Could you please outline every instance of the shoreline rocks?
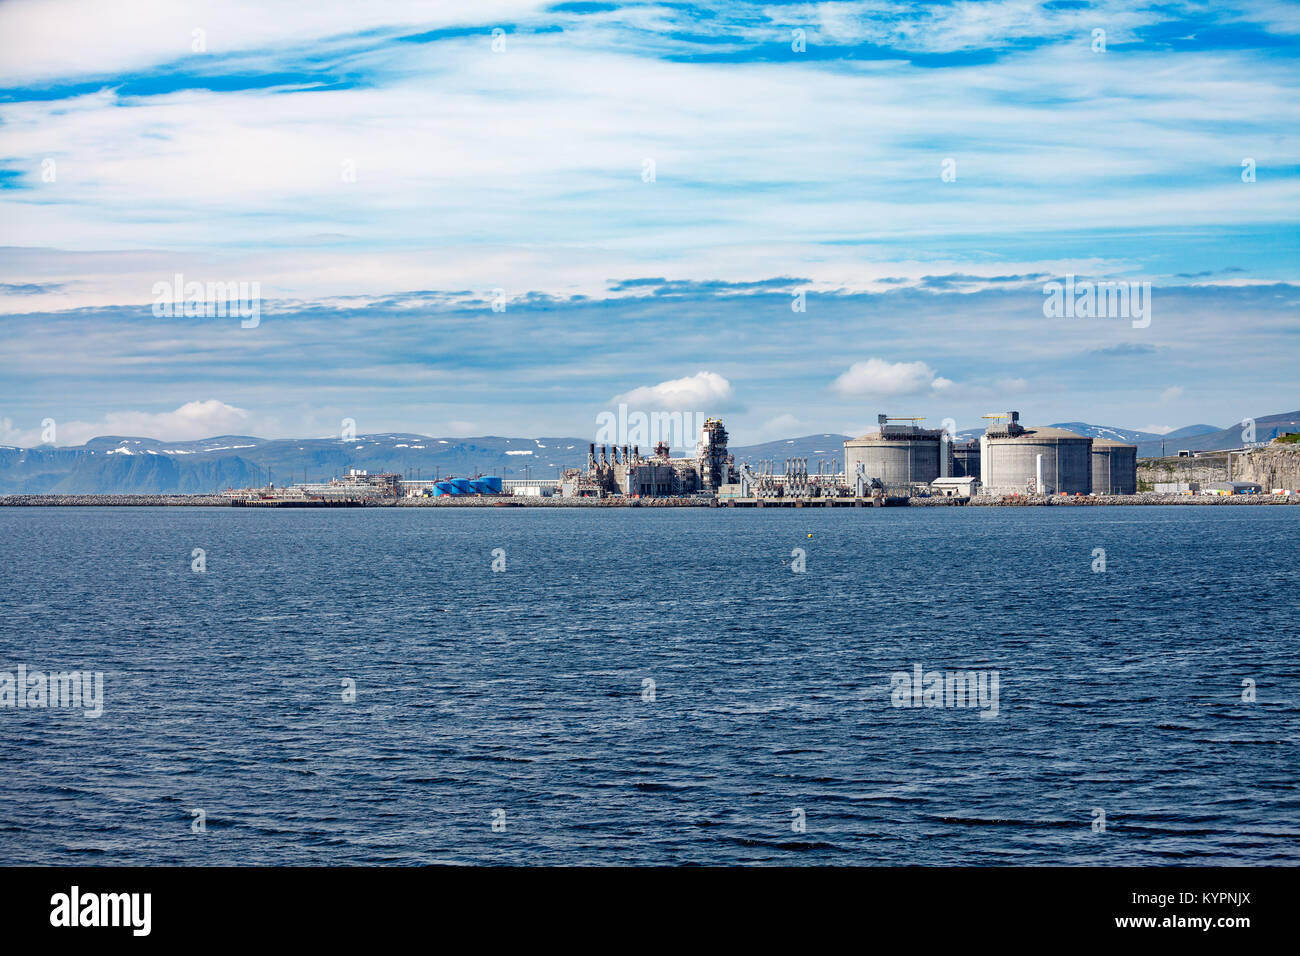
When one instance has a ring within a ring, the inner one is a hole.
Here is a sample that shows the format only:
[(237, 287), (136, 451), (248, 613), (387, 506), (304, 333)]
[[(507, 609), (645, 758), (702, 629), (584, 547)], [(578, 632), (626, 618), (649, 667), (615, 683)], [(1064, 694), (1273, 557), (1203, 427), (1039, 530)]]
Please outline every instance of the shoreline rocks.
[[(1073, 507), (1123, 505), (1235, 506), (1300, 505), (1300, 495), (1285, 496), (1266, 494), (1226, 496), (1198, 495), (1158, 495), (1151, 492), (1132, 495), (1072, 496), (998, 496), (909, 498), (905, 503), (912, 507)], [(715, 505), (709, 498), (621, 498), (497, 497), (474, 498), (449, 496), (441, 498), (405, 498), (368, 501), (363, 507), (444, 508), (705, 508)], [(0, 496), (0, 507), (41, 507), (64, 506), (98, 507), (232, 507), (231, 499), (210, 495), (158, 495), (16, 494)], [(295, 504), (258, 504), (260, 508), (308, 508), (332, 506)]]

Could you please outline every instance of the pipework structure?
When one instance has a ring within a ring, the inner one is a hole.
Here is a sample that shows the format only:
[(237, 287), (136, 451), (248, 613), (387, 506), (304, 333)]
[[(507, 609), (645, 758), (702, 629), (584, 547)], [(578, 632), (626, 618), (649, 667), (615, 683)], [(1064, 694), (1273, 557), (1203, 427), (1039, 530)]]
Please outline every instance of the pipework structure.
[(819, 463), (819, 471), (810, 471), (808, 458), (789, 458), (782, 461), (778, 472), (776, 460), (762, 460), (752, 465), (747, 461), (739, 467), (738, 481), (720, 490), (721, 496), (729, 498), (756, 499), (818, 498), (843, 497), (848, 495), (843, 474), (825, 470), (825, 460)]

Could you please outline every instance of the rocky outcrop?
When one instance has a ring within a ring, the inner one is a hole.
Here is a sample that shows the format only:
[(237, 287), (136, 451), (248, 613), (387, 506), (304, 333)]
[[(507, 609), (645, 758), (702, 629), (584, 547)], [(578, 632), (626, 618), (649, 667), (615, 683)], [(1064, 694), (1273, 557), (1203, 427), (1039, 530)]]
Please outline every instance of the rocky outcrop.
[(1266, 492), (1276, 489), (1300, 490), (1300, 446), (1293, 443), (1281, 444), (1274, 443), (1262, 448), (1238, 451), (1204, 453), (1188, 458), (1169, 457), (1140, 460), (1138, 468), (1139, 490), (1149, 490), (1153, 482), (1198, 482), (1202, 485), (1230, 480), (1259, 483)]
[(1138, 460), (1138, 491), (1150, 491), (1154, 482), (1196, 482), (1203, 486), (1213, 482), (1227, 481), (1227, 453), (1215, 452), (1186, 458), (1169, 457)]
[(1292, 443), (1283, 445), (1275, 444), (1238, 455), (1234, 453), (1232, 464), (1233, 480), (1255, 482), (1261, 485), (1266, 492), (1275, 489), (1300, 490), (1300, 445)]

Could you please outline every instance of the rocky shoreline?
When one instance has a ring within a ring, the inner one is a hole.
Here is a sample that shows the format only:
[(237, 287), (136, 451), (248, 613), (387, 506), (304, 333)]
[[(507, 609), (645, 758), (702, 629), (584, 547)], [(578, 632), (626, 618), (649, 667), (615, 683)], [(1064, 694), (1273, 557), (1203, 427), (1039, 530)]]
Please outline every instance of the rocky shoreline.
[[(1149, 493), (1141, 493), (1133, 495), (1058, 496), (1032, 496), (978, 497), (969, 500), (969, 505), (1010, 507), (1043, 506), (1079, 507), (1116, 505), (1161, 505), (1220, 506), (1283, 505), (1300, 504), (1300, 496), (1292, 495), (1285, 496), (1266, 494), (1226, 496), (1206, 495), (1168, 495)], [(911, 505), (923, 501), (933, 502), (937, 499), (911, 499)]]
[[(1300, 505), (1300, 496), (1260, 495), (1214, 496), (1163, 495), (1141, 493), (1134, 495), (1077, 496), (979, 496), (973, 499), (950, 497), (910, 498), (906, 504), (913, 507), (1035, 507), (1039, 506), (1076, 507), (1127, 505), (1257, 506), (1272, 505)], [(636, 507), (659, 508), (696, 508), (713, 506), (711, 499), (695, 498), (589, 498), (529, 497), (478, 498), (448, 496), (439, 498), (406, 498), (368, 502), (363, 507), (442, 508), (603, 508)], [(232, 507), (232, 500), (214, 495), (161, 495), (17, 494), (0, 496), (0, 507), (41, 507), (64, 506), (96, 507)], [(255, 504), (250, 507), (271, 508), (290, 507), (276, 504)], [(296, 504), (297, 508), (318, 506)]]
[[(710, 507), (710, 499), (690, 498), (633, 499), (609, 498), (512, 497), (490, 498), (447, 496), (438, 498), (416, 498), (380, 499), (356, 504), (357, 507), (452, 508), (577, 507), (581, 508), (636, 507)], [(42, 507), (65, 506), (90, 507), (236, 507), (232, 499), (211, 495), (149, 494), (12, 494), (0, 496), (0, 507)], [(256, 503), (240, 502), (240, 507), (281, 509), (324, 508), (338, 507), (334, 504), (313, 505), (291, 501), (284, 503)]]
[(230, 500), (214, 495), (152, 494), (14, 494), (0, 496), (0, 506), (32, 506), (36, 507), (57, 506), (128, 506), (151, 507), (168, 506), (230, 507)]

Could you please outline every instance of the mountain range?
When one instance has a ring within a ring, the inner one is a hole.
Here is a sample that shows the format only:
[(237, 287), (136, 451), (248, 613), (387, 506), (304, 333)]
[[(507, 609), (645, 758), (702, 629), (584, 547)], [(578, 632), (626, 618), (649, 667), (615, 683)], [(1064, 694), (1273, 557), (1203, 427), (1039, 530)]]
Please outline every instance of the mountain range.
[[(555, 477), (565, 468), (585, 465), (588, 441), (577, 437), (510, 438), (494, 436), (466, 438), (433, 438), (417, 434), (389, 433), (348, 438), (264, 439), (251, 436), (221, 436), (193, 441), (164, 441), (148, 438), (111, 436), (97, 437), (80, 446), (0, 447), (0, 494), (91, 493), (209, 493), (232, 487), (328, 480), (355, 468), (427, 478), (494, 473), (508, 478)], [(1079, 422), (1053, 424), (1088, 436), (1137, 443), (1141, 458), (1176, 453), (1179, 449), (1212, 450), (1242, 447), (1243, 426), (1191, 425), (1164, 435)], [(737, 461), (776, 460), (778, 471), (787, 457), (806, 458), (813, 472), (821, 460), (826, 470), (842, 468), (844, 435), (825, 433), (731, 448)], [(1256, 418), (1255, 439), (1263, 442), (1287, 431), (1300, 431), (1300, 411)], [(982, 428), (958, 432), (960, 438), (978, 437)]]

